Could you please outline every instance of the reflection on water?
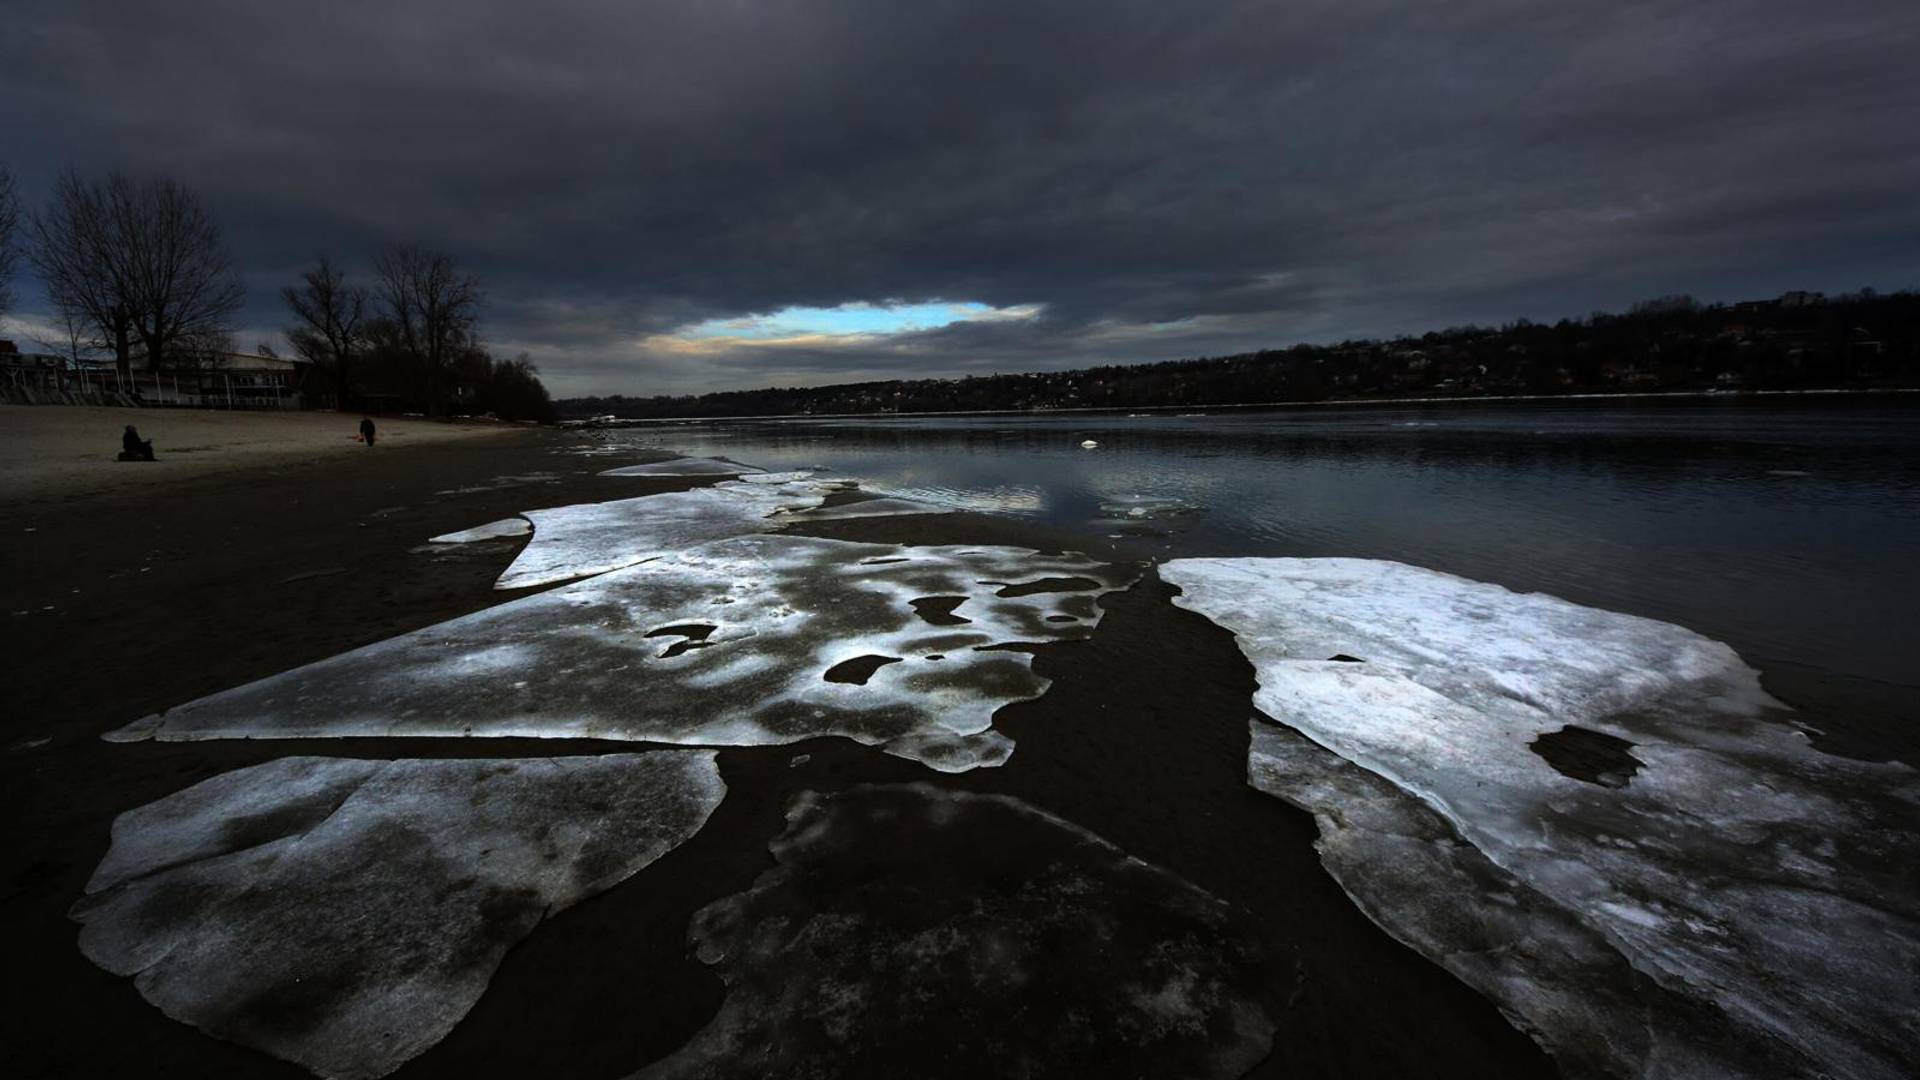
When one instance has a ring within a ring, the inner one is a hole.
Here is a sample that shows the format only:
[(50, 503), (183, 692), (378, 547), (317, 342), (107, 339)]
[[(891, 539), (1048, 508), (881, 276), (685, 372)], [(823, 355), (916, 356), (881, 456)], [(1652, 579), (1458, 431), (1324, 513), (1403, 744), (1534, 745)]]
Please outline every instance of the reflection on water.
[(1192, 416), (995, 417), (659, 424), (599, 433), (612, 442), (726, 456), (773, 469), (826, 468), (902, 494), (1136, 538), (1161, 555), (1333, 555), (1387, 558), (1674, 622), (1728, 642), (1767, 674), (1767, 684), (1830, 733), (1829, 748), (1920, 763), (1920, 615), (1920, 405), (1883, 401), (1316, 409)]

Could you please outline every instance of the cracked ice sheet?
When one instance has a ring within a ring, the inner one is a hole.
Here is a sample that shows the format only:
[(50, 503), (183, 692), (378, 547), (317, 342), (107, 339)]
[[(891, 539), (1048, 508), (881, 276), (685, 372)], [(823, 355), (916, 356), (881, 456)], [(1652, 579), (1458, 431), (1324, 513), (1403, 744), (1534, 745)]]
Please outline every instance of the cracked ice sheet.
[(311, 757), (287, 758), (223, 774), (121, 816), (114, 822), (112, 846), (74, 909), (83, 953), (111, 973), (133, 976), (142, 996), (176, 1020), (305, 1066), (322, 1077), (381, 1077), (440, 1041), (478, 1001), (506, 952), (546, 917), (622, 882), (697, 832), (726, 794), (713, 752), (673, 751), (571, 758), (376, 761)]
[(430, 538), (428, 543), (445, 544), (465, 544), (495, 539), (512, 538), (531, 534), (533, 525), (524, 518), (515, 516), (465, 530), (444, 534)]
[(760, 468), (712, 458), (680, 457), (662, 461), (626, 466), (602, 471), (597, 475), (621, 477), (735, 477), (764, 472)]
[[(1161, 576), (1184, 591), (1175, 601), (1234, 632), (1260, 678), (1254, 702), (1266, 713), (1423, 801), (1522, 890), (1514, 893), (1536, 927), (1582, 925), (1666, 990), (1725, 1015), (1685, 1048), (1696, 1055), (1739, 1042), (1773, 1074), (1900, 1077), (1919, 1053), (1920, 901), (1908, 870), (1920, 856), (1913, 828), (1920, 791), (1913, 769), (1828, 756), (1814, 750), (1730, 648), (1681, 628), (1390, 562), (1344, 559), (1191, 559), (1166, 563)], [(1474, 981), (1552, 1046), (1585, 1043), (1645, 1018), (1589, 1015), (1547, 1002), (1529, 986), (1553, 979), (1533, 952), (1490, 952), (1491, 973)], [(1479, 903), (1486, 918), (1501, 895), (1454, 891), (1460, 876), (1422, 875), (1388, 889), (1346, 872), (1363, 906), (1392, 931), (1450, 967), (1472, 945), (1420, 927), (1433, 904)], [(1568, 723), (1628, 740), (1643, 766), (1622, 789), (1586, 783), (1558, 773), (1528, 744)], [(1696, 1071), (1669, 1052), (1657, 1030), (1630, 1072), (1674, 1076)], [(1250, 778), (1255, 786), (1289, 799), (1285, 785), (1268, 786), (1257, 740)], [(1379, 864), (1394, 857), (1390, 836), (1360, 846)], [(1599, 990), (1589, 1004), (1599, 1014), (1615, 1005)], [(1710, 1071), (1749, 1071), (1724, 1060)]]
[(496, 581), (494, 588), (504, 590), (551, 584), (602, 573), (658, 557), (664, 552), (744, 534), (767, 531), (779, 523), (767, 519), (779, 513), (816, 507), (839, 487), (822, 483), (750, 484), (735, 481), (689, 490), (525, 512), (524, 516), (534, 524), (534, 537)]
[(726, 996), (716, 1017), (684, 1047), (640, 1072), (636, 1079), (924, 1074), (934, 1053), (940, 1074), (992, 1077), (1171, 1076), (1237, 1078), (1268, 1054), (1289, 981), (1230, 906), (1164, 871), (1129, 856), (1096, 836), (1013, 798), (952, 792), (917, 784), (857, 787), (831, 796), (805, 792), (789, 806), (787, 831), (770, 845), (776, 862), (748, 891), (710, 905), (695, 916), (690, 935), (700, 957), (726, 981)]
[[(901, 547), (779, 535), (755, 535), (709, 544), (494, 607), (176, 707), (107, 736), (118, 741), (353, 736), (460, 736), (592, 737), (693, 745), (767, 745), (837, 734), (947, 772), (1004, 763), (1012, 742), (991, 728), (992, 714), (1005, 703), (1037, 697), (1047, 688), (1026, 654), (992, 646), (1084, 639), (1101, 618), (1097, 597), (1135, 581), (1141, 568), (1005, 547)], [(860, 684), (826, 681), (827, 670), (864, 656), (895, 657)], [(929, 597), (960, 598), (954, 625), (919, 614), (910, 602)], [(1067, 578), (1070, 590), (1001, 597), (1008, 585)]]

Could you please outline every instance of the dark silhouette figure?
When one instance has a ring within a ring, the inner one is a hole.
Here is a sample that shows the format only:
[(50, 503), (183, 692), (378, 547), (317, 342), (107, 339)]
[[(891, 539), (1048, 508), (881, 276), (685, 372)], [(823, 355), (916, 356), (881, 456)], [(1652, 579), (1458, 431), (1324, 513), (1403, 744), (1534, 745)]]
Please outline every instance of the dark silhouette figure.
[(358, 428), (365, 444), (370, 447), (375, 443), (375, 426), (371, 419), (363, 417)]
[(156, 461), (151, 440), (141, 440), (134, 425), (129, 424), (125, 428), (122, 441), (123, 449), (117, 460), (124, 461)]

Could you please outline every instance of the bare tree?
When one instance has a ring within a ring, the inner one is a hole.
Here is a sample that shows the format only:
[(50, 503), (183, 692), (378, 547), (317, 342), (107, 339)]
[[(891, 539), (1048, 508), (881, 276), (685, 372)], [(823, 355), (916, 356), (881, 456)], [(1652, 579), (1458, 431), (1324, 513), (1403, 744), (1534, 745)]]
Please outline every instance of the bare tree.
[(191, 362), (205, 352), (205, 343), (221, 338), (245, 294), (225, 248), (219, 228), (194, 194), (165, 177), (136, 181), (116, 171), (101, 184), (90, 184), (71, 172), (60, 178), (49, 206), (34, 219), (34, 258), (56, 307), (76, 314), (94, 328), (102, 345), (111, 348), (123, 373), (128, 371), (133, 343), (144, 347), (150, 364), (157, 370), (176, 360)]
[(11, 310), (13, 298), (10, 285), (20, 253), (20, 216), (15, 181), (10, 168), (0, 161), (0, 316), (4, 316)]
[(104, 192), (70, 172), (61, 176), (47, 205), (32, 217), (32, 259), (54, 305), (69, 328), (85, 328), (88, 332), (87, 346), (111, 349), (122, 377), (128, 376), (134, 332), (123, 268), (113, 256)]
[(365, 320), (368, 295), (366, 287), (349, 284), (343, 275), (323, 254), (316, 267), (303, 273), (301, 284), (284, 288), (282, 294), (298, 323), (286, 332), (297, 353), (328, 374), (336, 393), (336, 408), (343, 411), (352, 408), (352, 371), (365, 343)]
[(403, 243), (388, 249), (376, 258), (380, 299), (406, 353), (421, 369), (431, 411), (437, 412), (444, 407), (453, 364), (463, 346), (472, 340), (482, 294), (477, 279), (458, 270), (450, 256)]
[(213, 344), (227, 337), (231, 317), (244, 301), (244, 289), (228, 255), (219, 226), (192, 192), (170, 179), (158, 178), (135, 183), (116, 173), (108, 181), (108, 193), (129, 267), (129, 306), (139, 336), (155, 369), (164, 366), (177, 346), (192, 355), (208, 354)]

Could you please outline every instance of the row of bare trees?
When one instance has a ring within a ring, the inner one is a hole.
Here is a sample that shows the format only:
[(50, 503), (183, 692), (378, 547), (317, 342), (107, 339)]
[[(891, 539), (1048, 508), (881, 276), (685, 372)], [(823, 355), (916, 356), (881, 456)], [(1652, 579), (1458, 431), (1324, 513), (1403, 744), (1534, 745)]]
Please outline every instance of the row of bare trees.
[(374, 286), (355, 284), (325, 255), (282, 295), (295, 321), (286, 334), (296, 351), (325, 375), (333, 390), (336, 407), (349, 410), (365, 393), (396, 390), (437, 413), (450, 405), (458, 360), (479, 347), (476, 334), (482, 292), (477, 278), (460, 270), (448, 254), (399, 243), (376, 256)]
[(373, 285), (356, 284), (325, 255), (282, 295), (295, 321), (285, 333), (297, 352), (327, 378), (336, 409), (349, 410), (369, 399), (404, 402), (435, 414), (459, 407), (515, 419), (551, 419), (552, 405), (533, 365), (524, 355), (511, 361), (494, 358), (477, 338), (478, 314), (483, 295), (479, 281), (445, 253), (400, 243), (375, 256)]
[[(44, 206), (31, 215), (21, 211), (11, 170), (0, 164), (0, 316), (10, 310), (12, 272), (24, 253), (38, 271), (74, 354), (109, 351), (124, 377), (138, 349), (155, 371), (191, 367), (231, 350), (229, 329), (246, 296), (217, 223), (196, 195), (172, 179), (112, 173), (93, 181), (71, 171), (61, 176)], [(375, 402), (439, 414), (460, 407), (518, 418), (547, 419), (553, 411), (536, 370), (524, 356), (508, 361), (491, 357), (476, 337), (482, 292), (479, 281), (445, 253), (399, 243), (376, 256), (372, 285), (357, 284), (325, 256), (282, 294), (295, 321), (286, 333), (294, 348), (321, 376), (308, 391), (344, 410)]]

